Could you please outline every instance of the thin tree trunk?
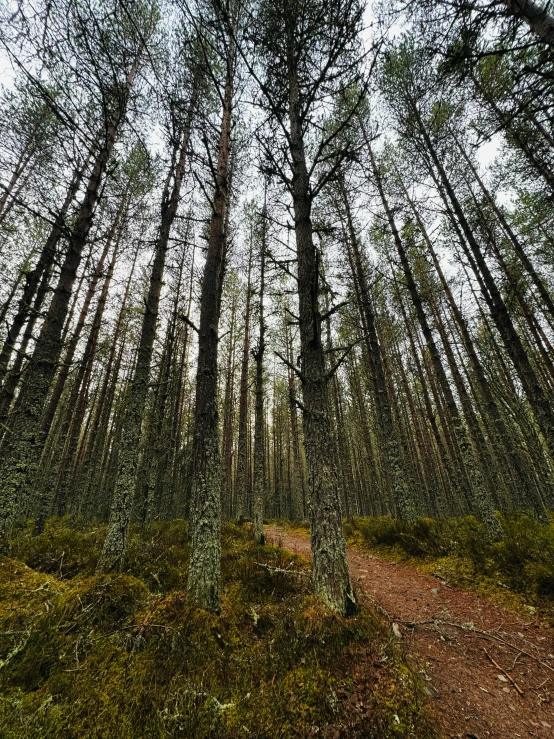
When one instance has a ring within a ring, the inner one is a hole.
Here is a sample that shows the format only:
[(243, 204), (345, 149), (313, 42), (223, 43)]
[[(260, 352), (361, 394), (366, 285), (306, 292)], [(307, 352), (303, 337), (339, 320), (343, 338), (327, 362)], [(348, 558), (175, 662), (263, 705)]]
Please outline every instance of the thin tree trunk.
[(107, 236), (102, 253), (95, 268), (85, 296), (75, 328), (62, 363), (47, 406), (41, 422), (41, 433), (45, 439), (50, 428), (72, 366), (75, 353), (87, 318), (91, 303), (104, 270), (104, 265), (113, 239), (117, 231), (127, 196), (123, 195), (116, 216)]
[(235, 293), (232, 301), (229, 340), (229, 348), (227, 360), (227, 367), (223, 408), (222, 460), (221, 483), (222, 513), (225, 518), (231, 518), (233, 481), (232, 474), (233, 433), (234, 405), (234, 378), (236, 339), (235, 334), (237, 303), (237, 297)]
[(45, 271), (49, 272), (54, 260), (56, 249), (65, 229), (65, 221), (70, 207), (76, 194), (88, 163), (90, 156), (83, 166), (76, 172), (70, 185), (65, 199), (48, 236), (36, 265), (27, 276), (25, 286), (19, 304), (18, 309), (9, 328), (8, 333), (0, 354), (0, 379), (4, 376), (12, 353), (20, 333), (31, 310), (31, 305), (40, 282), (41, 278)]
[[(400, 181), (401, 186), (413, 212), (430, 255), (462, 339), (467, 354), (479, 389), (479, 393), (484, 403), (487, 416), (489, 420), (488, 427), (493, 443), (493, 448), (504, 458), (505, 464), (502, 464), (501, 476), (505, 477), (504, 469), (515, 466), (520, 486), (527, 489), (527, 482), (524, 471), (518, 461), (519, 453), (512, 443), (512, 436), (504, 421), (490, 387), (490, 384), (479, 359), (473, 342), (469, 333), (466, 322), (462, 315), (443, 272), (435, 250), (419, 213), (402, 182)], [(541, 520), (544, 515), (544, 504), (537, 498), (532, 484), (528, 492), (533, 502), (532, 506)]]
[(526, 253), (525, 249), (508, 222), (506, 217), (495, 201), (495, 200), (482, 180), (462, 145), (456, 139), (456, 142), (476, 181), (481, 189), (503, 229), (510, 241), (516, 254), (530, 277), (533, 284), (537, 290), (543, 302), (543, 308), (548, 314), (550, 319), (554, 321), (554, 302), (543, 280), (538, 274)]
[(341, 194), (347, 220), (349, 237), (347, 247), (351, 253), (353, 276), (359, 291), (359, 306), (364, 318), (365, 337), (368, 354), (371, 359), (375, 400), (381, 434), (382, 446), (385, 458), (386, 476), (391, 481), (396, 505), (401, 518), (409, 523), (413, 522), (416, 516), (413, 501), (410, 497), (397, 432), (394, 425), (390, 401), (388, 394), (383, 361), (375, 324), (375, 320), (369, 287), (361, 259), (357, 235), (354, 226), (348, 197), (343, 183), (341, 183)]
[(247, 456), (248, 412), (248, 378), (250, 347), (250, 332), (251, 286), (252, 251), (253, 237), (251, 232), (250, 239), (246, 296), (244, 332), (239, 395), (239, 413), (236, 480), (235, 485), (236, 517), (239, 523), (242, 523), (246, 507)]
[(417, 111), (414, 107), (425, 143), (463, 234), (475, 260), (476, 265), (485, 285), (484, 297), (488, 304), (493, 318), (508, 353), (514, 364), (527, 398), (551, 455), (554, 455), (554, 416), (547, 397), (537, 378), (494, 279), (489, 269), (481, 249), (475, 238), (447, 175), (437, 154), (425, 127)]
[[(74, 463), (83, 420), (86, 412), (86, 392), (92, 372), (94, 358), (109, 290), (114, 271), (122, 237), (125, 219), (124, 219), (119, 232), (98, 302), (92, 324), (81, 361), (68, 397), (65, 411), (62, 415), (61, 433), (64, 444), (60, 461), (56, 468), (58, 472), (57, 482), (48, 495), (43, 496), (35, 524), (36, 532), (42, 532), (50, 506), (50, 502), (54, 496), (57, 515), (65, 515), (72, 483), (76, 480), (71, 468)], [(97, 267), (93, 281), (103, 270), (103, 264), (107, 254), (106, 248)], [(120, 211), (106, 243), (110, 244), (120, 215)], [(74, 487), (74, 493), (80, 493)]]
[(17, 355), (14, 363), (7, 375), (0, 391), (0, 427), (5, 426), (7, 423), (11, 405), (17, 388), (23, 373), (22, 369), (26, 356), (27, 348), (33, 336), (33, 332), (49, 288), (49, 285), (53, 263), (43, 273), (36, 294), (20, 345), (17, 350)]
[[(254, 467), (253, 490), (253, 532), (255, 540), (260, 544), (264, 544), (263, 521), (265, 492), (264, 485), (264, 451), (263, 434), (264, 412), (264, 371), (265, 331), (264, 306), (265, 276), (267, 217), (266, 206), (264, 202), (261, 227), (262, 231), (260, 250), (260, 278), (258, 320), (258, 344), (253, 353), (255, 361), (256, 372), (255, 377), (255, 417), (254, 440)], [(274, 418), (274, 430), (276, 421)]]
[(407, 285), (421, 329), (424, 335), (439, 386), (444, 396), (447, 407), (454, 426), (454, 433), (467, 471), (469, 475), (476, 503), (481, 516), (492, 538), (500, 538), (503, 532), (500, 523), (495, 515), (488, 494), (484, 488), (482, 476), (474, 450), (468, 438), (464, 427), (433, 336), (427, 320), (423, 306), (408, 259), (407, 254), (395, 224), (394, 218), (384, 191), (381, 176), (368, 140), (366, 140), (373, 173), (401, 263)]

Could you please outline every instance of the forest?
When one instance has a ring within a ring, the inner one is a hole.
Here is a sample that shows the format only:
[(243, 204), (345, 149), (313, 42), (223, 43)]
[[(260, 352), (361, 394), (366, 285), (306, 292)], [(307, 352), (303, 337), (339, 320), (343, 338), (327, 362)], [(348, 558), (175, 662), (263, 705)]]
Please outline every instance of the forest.
[(554, 7), (538, 0), (1, 0), (0, 26), (0, 739), (355, 738), (554, 737), (554, 39)]

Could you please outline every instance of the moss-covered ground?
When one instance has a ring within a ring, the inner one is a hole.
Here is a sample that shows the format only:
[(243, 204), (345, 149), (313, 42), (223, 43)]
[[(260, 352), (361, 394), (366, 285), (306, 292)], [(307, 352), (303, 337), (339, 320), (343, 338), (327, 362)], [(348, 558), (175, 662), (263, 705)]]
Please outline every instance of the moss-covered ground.
[(255, 545), (246, 527), (225, 526), (223, 538), (223, 571), (224, 595), (219, 616), (191, 608), (185, 590), (188, 550), (186, 522), (177, 520), (133, 532), (124, 572), (100, 576), (94, 572), (105, 533), (104, 526), (75, 527), (66, 519), (49, 520), (45, 533), (34, 538), (29, 527), (4, 544), (0, 564), (0, 737), (79, 739), (91, 737), (121, 739), (227, 737), (271, 738), (276, 737), (434, 737), (436, 729), (426, 713), (422, 690), (384, 621), (364, 607), (353, 618), (341, 619), (324, 610), (311, 593), (308, 562), (274, 547)]
[(530, 616), (539, 615), (554, 626), (554, 525), (544, 526), (539, 524), (528, 515), (522, 512), (500, 517), (505, 536), (498, 542), (490, 542), (485, 527), (473, 517), (439, 520), (421, 518), (411, 526), (391, 518), (356, 518), (343, 524), (349, 546), (364, 548), (396, 561), (408, 561), (421, 571), (440, 577), (452, 585), (476, 591), (510, 609)]

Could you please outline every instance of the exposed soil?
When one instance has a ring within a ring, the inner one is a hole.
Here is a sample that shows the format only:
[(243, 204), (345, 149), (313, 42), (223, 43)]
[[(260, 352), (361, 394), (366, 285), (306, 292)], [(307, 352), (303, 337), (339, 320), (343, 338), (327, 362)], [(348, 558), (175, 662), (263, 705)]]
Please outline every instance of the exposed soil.
[[(508, 612), (473, 593), (450, 586), (443, 581), (421, 574), (412, 567), (387, 561), (358, 550), (348, 550), (348, 559), (352, 581), (360, 600), (367, 599), (375, 603), (390, 621), (392, 632), (401, 639), (417, 670), (424, 678), (431, 705), (442, 727), (445, 737), (470, 739), (532, 737), (548, 739), (554, 736), (554, 631), (534, 621), (528, 621)], [(280, 526), (267, 526), (266, 537), (269, 542), (302, 555), (310, 555), (309, 536), (288, 533)]]

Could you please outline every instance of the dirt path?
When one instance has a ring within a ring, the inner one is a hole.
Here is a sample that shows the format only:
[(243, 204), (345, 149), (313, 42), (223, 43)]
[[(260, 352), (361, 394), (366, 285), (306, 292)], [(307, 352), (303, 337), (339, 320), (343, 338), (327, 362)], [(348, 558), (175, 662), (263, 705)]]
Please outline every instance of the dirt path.
[[(401, 639), (409, 653), (414, 656), (417, 667), (425, 680), (427, 692), (447, 738), (482, 739), (489, 737), (505, 739), (524, 737), (554, 738), (554, 632), (533, 621), (526, 621), (469, 592), (449, 586), (442, 581), (421, 574), (411, 567), (386, 561), (361, 551), (349, 550), (348, 555), (351, 577), (357, 592), (377, 603), (389, 617), (393, 631), (401, 633)], [(267, 541), (303, 555), (311, 554), (308, 536), (288, 533), (279, 526), (266, 527)]]

